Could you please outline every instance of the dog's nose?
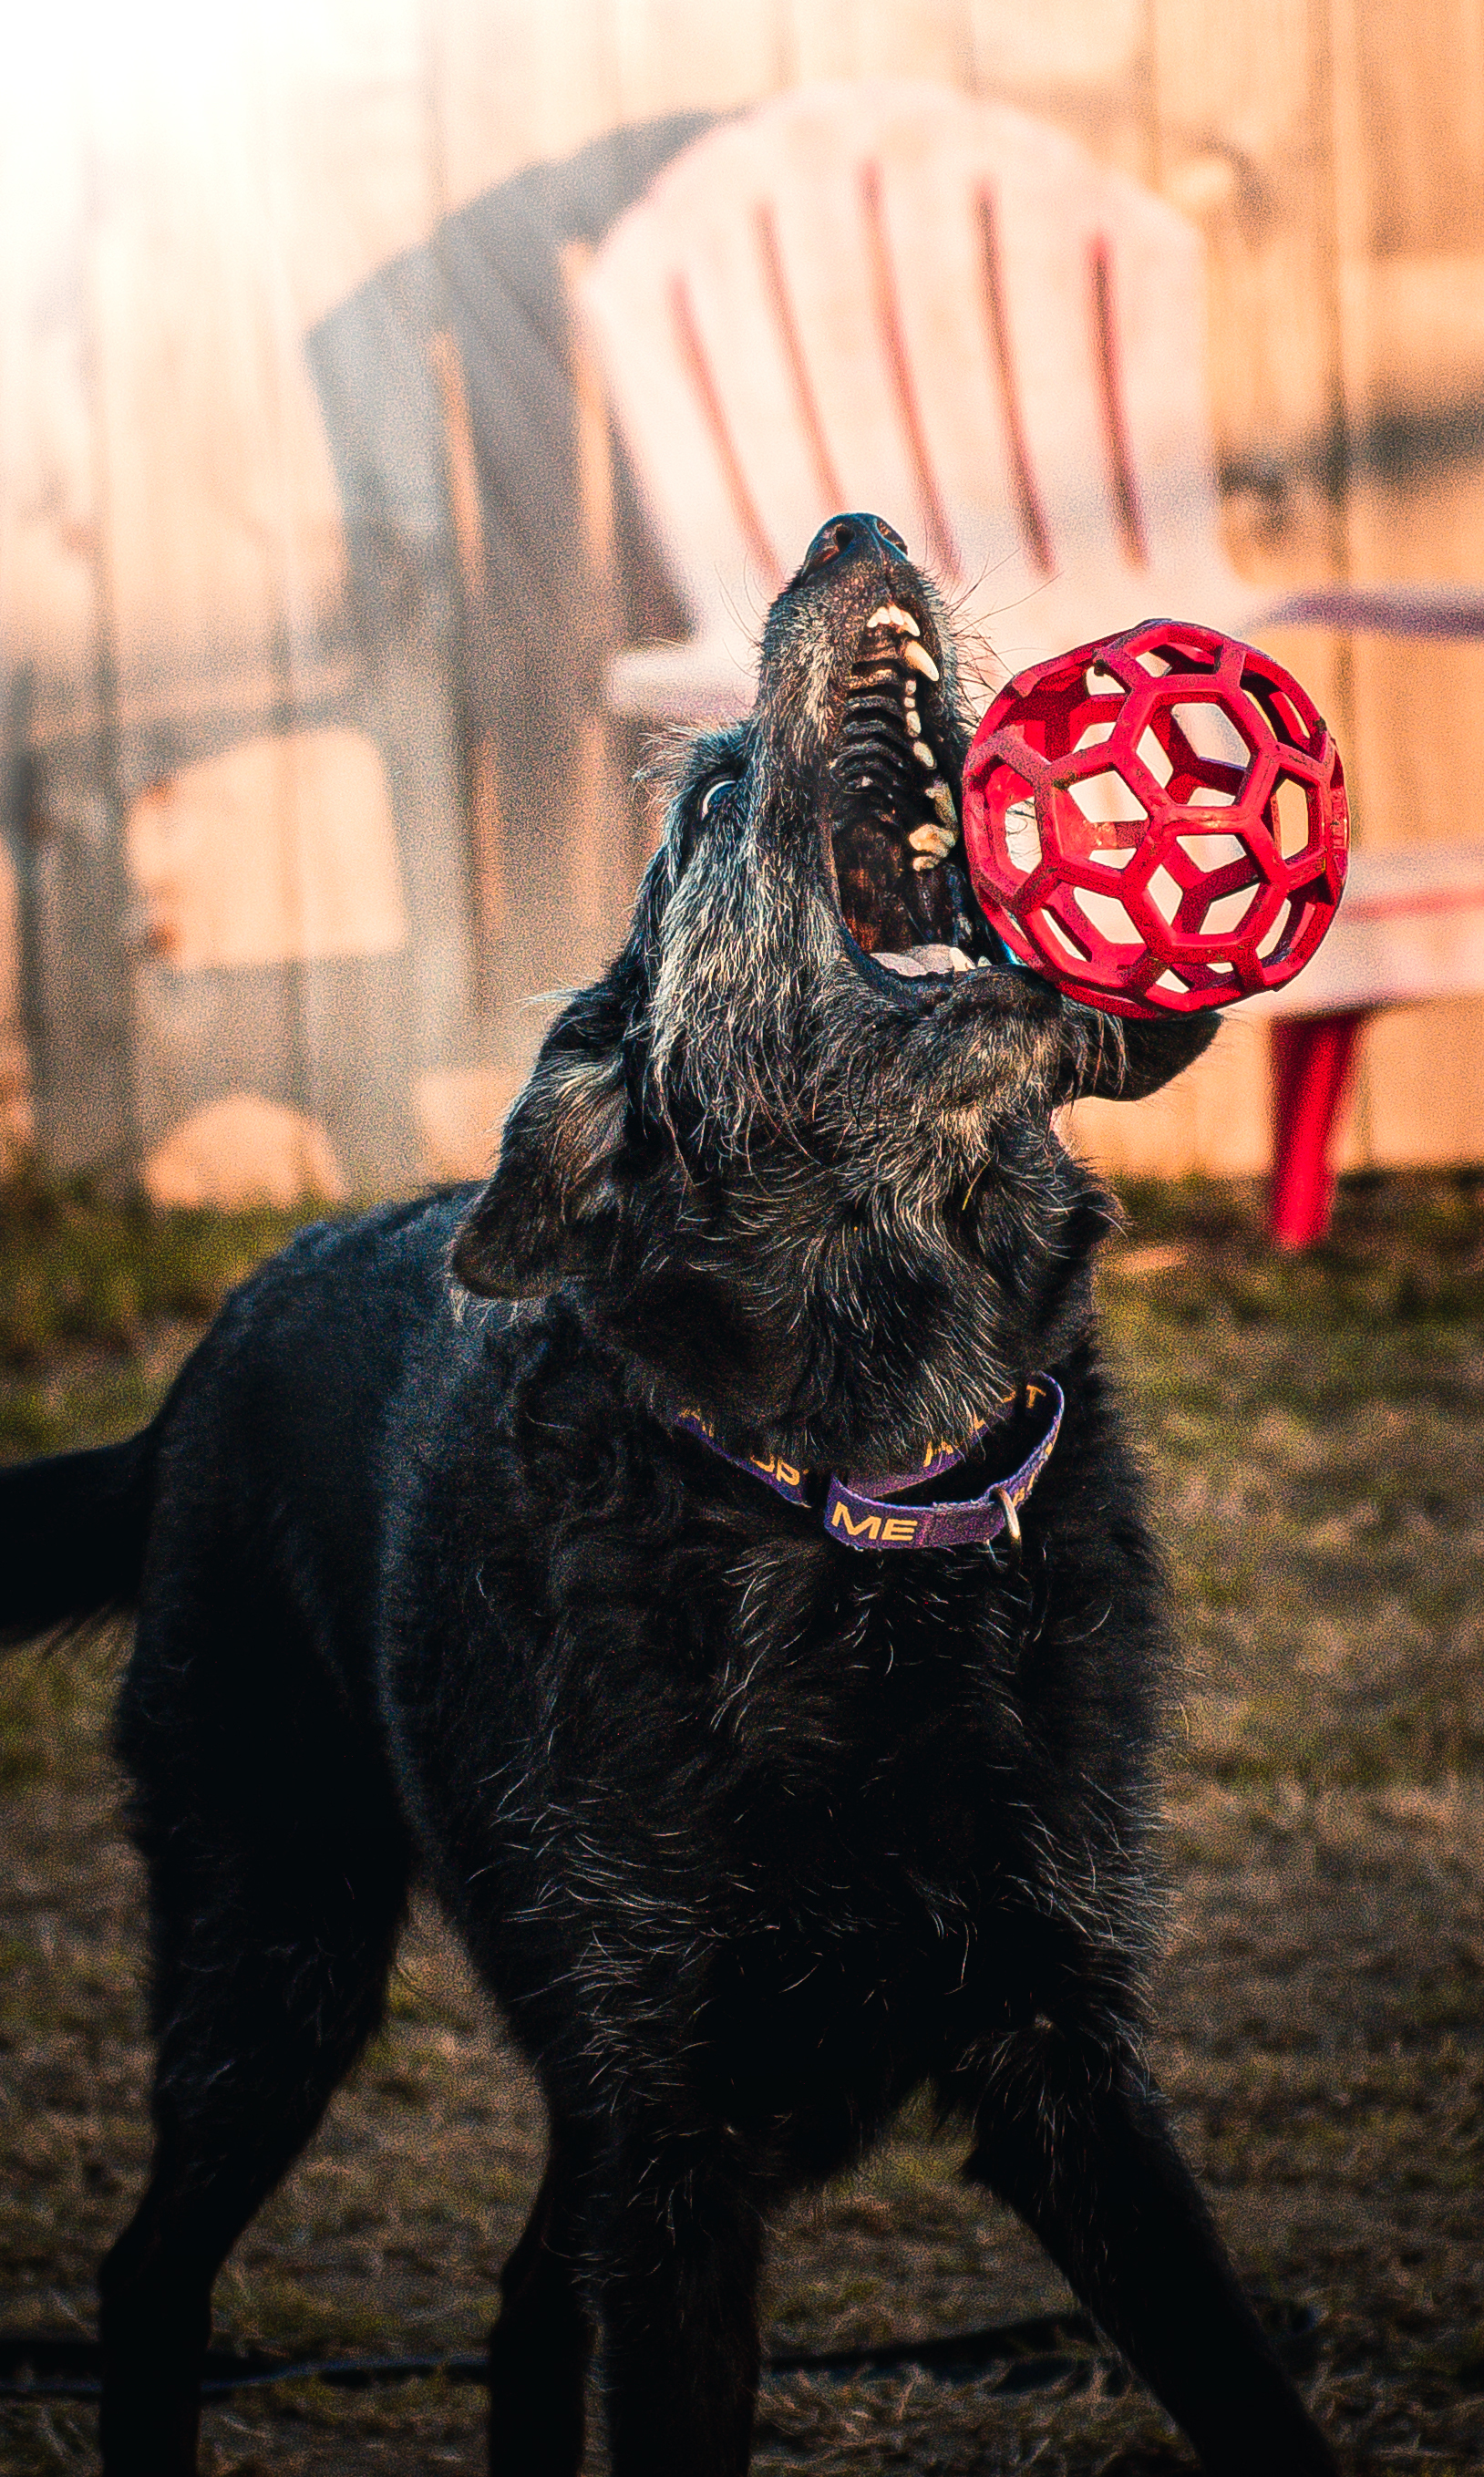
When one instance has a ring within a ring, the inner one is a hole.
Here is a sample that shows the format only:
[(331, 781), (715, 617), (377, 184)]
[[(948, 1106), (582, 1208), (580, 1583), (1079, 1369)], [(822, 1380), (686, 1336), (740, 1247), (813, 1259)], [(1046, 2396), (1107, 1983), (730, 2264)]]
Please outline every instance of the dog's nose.
[(818, 531), (807, 550), (800, 573), (805, 577), (833, 561), (866, 555), (878, 561), (906, 562), (909, 556), (903, 539), (887, 522), (873, 513), (856, 512), (834, 516)]

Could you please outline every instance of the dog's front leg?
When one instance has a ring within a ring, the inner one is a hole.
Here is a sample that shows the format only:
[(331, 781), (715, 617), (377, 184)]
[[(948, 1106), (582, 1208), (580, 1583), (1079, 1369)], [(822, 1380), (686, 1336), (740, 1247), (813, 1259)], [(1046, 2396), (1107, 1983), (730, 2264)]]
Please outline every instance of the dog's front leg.
[(604, 2377), (612, 2477), (744, 2477), (749, 2464), (759, 2361), (756, 2297), (761, 2232), (760, 2215), (740, 2178), (707, 2142), (680, 2144), (672, 2136), (657, 2142), (635, 2138), (622, 2144), (598, 2245), (598, 2299), (605, 2330)]
[(1334, 2458), (1280, 2366), (1237, 2281), (1205, 2204), (1167, 2128), (1162, 2100), (1131, 2055), (1045, 2025), (1023, 2034), (998, 2050), (977, 2108), (977, 2141), (964, 2172), (1006, 2200), (1036, 2233), (1086, 2305), (1186, 2434), (1215, 2477), (1334, 2477)]
[(554, 2123), (550, 2160), (527, 2227), (501, 2274), (502, 2310), (489, 2340), (489, 2466), (493, 2477), (578, 2477), (584, 2453), (584, 2374), (592, 2347), (592, 2330), (577, 2290), (578, 2217), (576, 2195), (581, 2150), (563, 2126)]

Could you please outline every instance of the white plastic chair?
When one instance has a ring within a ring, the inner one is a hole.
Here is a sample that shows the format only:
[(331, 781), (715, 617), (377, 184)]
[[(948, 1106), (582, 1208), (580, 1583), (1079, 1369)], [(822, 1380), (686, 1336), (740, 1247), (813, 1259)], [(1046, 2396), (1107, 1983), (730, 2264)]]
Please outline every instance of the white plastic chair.
[[(1223, 545), (1204, 370), (1203, 249), (1198, 232), (1158, 197), (1096, 163), (1074, 139), (1010, 108), (923, 84), (891, 82), (801, 88), (705, 136), (674, 162), (606, 237), (582, 276), (579, 303), (655, 533), (693, 633), (688, 642), (621, 651), (608, 673), (613, 710), (656, 720), (729, 718), (750, 707), (760, 614), (822, 521), (841, 509), (876, 510), (903, 530), (993, 654), (984, 687), (1051, 654), (1158, 613), (1198, 619), (1241, 636), (1284, 623), (1444, 637), (1484, 637), (1484, 590), (1464, 587), (1322, 585), (1275, 602), (1235, 573)], [(1379, 1005), (1484, 988), (1484, 871), (1432, 844), (1416, 852), (1395, 887), (1382, 856), (1356, 856), (1350, 896), (1321, 960), (1268, 1008), (1289, 1019), (1276, 1036), (1274, 1232), (1306, 1244), (1328, 1219), (1328, 1149), (1359, 1023)], [(1335, 971), (1348, 991), (1340, 1007), (1321, 986)]]
[(1010, 108), (923, 84), (886, 82), (801, 88), (704, 137), (673, 163), (611, 230), (584, 271), (579, 296), (648, 510), (694, 633), (689, 642), (620, 653), (608, 683), (615, 710), (656, 718), (732, 714), (751, 704), (756, 621), (820, 523), (841, 509), (872, 508), (895, 523), (958, 599), (1007, 672), (1152, 613), (1191, 616), (1236, 633), (1299, 621), (1406, 633), (1484, 634), (1484, 590), (1326, 586), (1274, 603), (1233, 570), (1223, 546), (1205, 382), (1202, 241), (1185, 218), (1054, 129)]

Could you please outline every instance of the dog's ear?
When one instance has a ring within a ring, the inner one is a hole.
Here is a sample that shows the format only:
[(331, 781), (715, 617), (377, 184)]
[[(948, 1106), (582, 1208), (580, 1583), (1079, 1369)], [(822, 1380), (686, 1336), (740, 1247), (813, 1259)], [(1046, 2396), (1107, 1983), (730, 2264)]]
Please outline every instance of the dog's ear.
[(495, 1173), (474, 1204), (456, 1238), (452, 1260), (455, 1276), (468, 1289), (487, 1296), (515, 1297), (544, 1294), (564, 1278), (590, 1267), (613, 1196), (609, 1166), (623, 1139), (629, 1100), (617, 1052), (554, 1048), (549, 1042), (507, 1119)]
[(1094, 1096), (1136, 1100), (1155, 1091), (1198, 1059), (1211, 1043), (1219, 1025), (1215, 1012), (1150, 1018), (1120, 1017), (1078, 1006), (1066, 1009), (1059, 1101)]

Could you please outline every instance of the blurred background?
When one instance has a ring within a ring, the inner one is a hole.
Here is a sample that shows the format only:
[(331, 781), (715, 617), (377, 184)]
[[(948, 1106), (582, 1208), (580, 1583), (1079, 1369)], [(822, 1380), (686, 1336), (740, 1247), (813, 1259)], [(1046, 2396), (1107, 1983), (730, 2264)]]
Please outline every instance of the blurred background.
[[(614, 945), (654, 825), (631, 784), (657, 701), (615, 688), (614, 656), (692, 637), (705, 623), (644, 439), (612, 411), (627, 382), (612, 346), (615, 236), (716, 133), (817, 82), (909, 80), (1019, 111), (1185, 221), (1205, 292), (1181, 370), (1219, 491), (1220, 551), (1258, 605), (1328, 579), (1484, 583), (1484, 12), (1476, 1), (1137, 0), (264, 0), (200, 11), (149, 0), (126, 12), (70, 1), (8, 14), (0, 115), (0, 982), (4, 1129), (60, 1174), (87, 1171), (179, 1204), (369, 1193), (482, 1166), (546, 1018), (539, 994), (587, 976)], [(1471, 834), (1472, 748), (1484, 720), (1484, 645), (1262, 628), (1329, 716), (1346, 753), (1362, 852), (1457, 842)], [(1339, 1158), (1352, 1168), (1477, 1162), (1480, 1002), (1463, 995), (1385, 1012), (1367, 1032)], [(1200, 1073), (1140, 1109), (1091, 1113), (1083, 1140), (1123, 1172), (1249, 1174), (1268, 1162), (1267, 1027), (1237, 1015)], [(985, 686), (1026, 658), (1064, 557), (1037, 532), (1032, 490), (1028, 546), (952, 577), (988, 651)], [(741, 643), (775, 585), (755, 534), (715, 587)], [(882, 508), (929, 557), (940, 554), (930, 505)]]

